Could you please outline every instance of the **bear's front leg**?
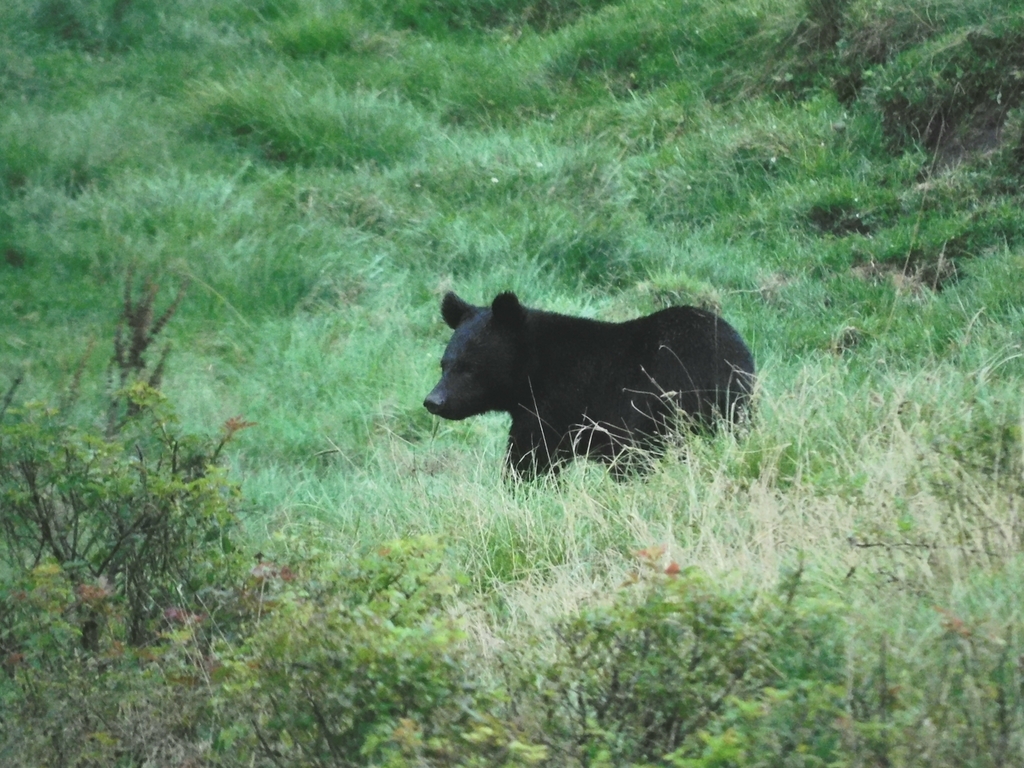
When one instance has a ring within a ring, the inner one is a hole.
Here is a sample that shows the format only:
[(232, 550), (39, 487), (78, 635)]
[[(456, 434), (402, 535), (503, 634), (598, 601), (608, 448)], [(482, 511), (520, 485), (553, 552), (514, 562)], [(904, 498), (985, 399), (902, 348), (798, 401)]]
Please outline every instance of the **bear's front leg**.
[(543, 430), (538, 427), (532, 429), (513, 423), (509, 436), (506, 458), (506, 474), (514, 480), (529, 481), (540, 475), (556, 472), (558, 468), (557, 455), (557, 444), (550, 443)]

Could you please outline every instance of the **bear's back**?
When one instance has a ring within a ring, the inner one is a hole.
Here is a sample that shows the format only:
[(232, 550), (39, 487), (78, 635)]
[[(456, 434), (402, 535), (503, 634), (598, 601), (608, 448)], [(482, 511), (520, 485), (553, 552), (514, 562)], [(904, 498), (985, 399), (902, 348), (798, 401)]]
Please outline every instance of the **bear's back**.
[(661, 310), (641, 319), (651, 323), (650, 331), (658, 340), (660, 345), (666, 347), (678, 356), (692, 363), (715, 361), (727, 363), (748, 374), (754, 374), (753, 357), (740, 335), (731, 324), (715, 313), (694, 306), (675, 306)]
[(676, 406), (702, 422), (709, 423), (721, 416), (734, 421), (746, 407), (753, 386), (754, 366), (752, 354), (736, 330), (720, 316), (697, 307), (679, 306), (665, 309), (648, 316), (649, 332), (658, 339), (658, 347), (654, 362), (648, 370), (652, 384), (664, 392), (672, 392)]

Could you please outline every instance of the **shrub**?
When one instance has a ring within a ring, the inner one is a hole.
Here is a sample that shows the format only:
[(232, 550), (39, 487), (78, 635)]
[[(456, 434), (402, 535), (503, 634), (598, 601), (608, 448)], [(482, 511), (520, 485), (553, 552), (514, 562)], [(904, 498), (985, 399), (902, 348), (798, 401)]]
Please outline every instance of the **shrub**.
[[(164, 398), (145, 384), (135, 384), (128, 392), (128, 407), (134, 411), (113, 439), (67, 424), (60, 410), (35, 404), (9, 411), (9, 424), (0, 425), (0, 529), (6, 566), (22, 574), (49, 562), (66, 574), (77, 591), (116, 595), (126, 608), (125, 640), (137, 646), (149, 640), (165, 609), (193, 599), (208, 575), (231, 552), (230, 533), (237, 490), (215, 466), (217, 445), (180, 433)], [(83, 646), (90, 651), (99, 650), (100, 616), (93, 616), (85, 599), (79, 628)]]
[(245, 722), (252, 727), (225, 728), (216, 749), (232, 752), (242, 764), (362, 766), (526, 765), (543, 758), (543, 749), (522, 744), (508, 727), (489, 714), (496, 695), (478, 683), (458, 623), (446, 614), (445, 607), (456, 586), (442, 568), (442, 551), (428, 539), (393, 542), (338, 571), (333, 564), (322, 564), (300, 579), (291, 570), (268, 565), (261, 574), (255, 614), (258, 621), (247, 641), (224, 655), (226, 721)]
[[(589, 608), (557, 628), (555, 657), (516, 685), (518, 707), (544, 714), (540, 725), (551, 751), (581, 765), (633, 765), (654, 762), (680, 766), (751, 765), (754, 757), (803, 755), (825, 762), (836, 755), (837, 737), (830, 723), (843, 709), (843, 642), (834, 629), (833, 608), (796, 598), (801, 571), (788, 576), (777, 596), (736, 595), (709, 583), (695, 572), (680, 571), (674, 563), (663, 571), (651, 568), (661, 552), (644, 552), (648, 574), (621, 589), (610, 605)], [(517, 660), (516, 667), (529, 670), (532, 666)]]
[(996, 18), (988, 24), (951, 33), (906, 53), (878, 77), (873, 89), (888, 133), (897, 144), (913, 141), (939, 153), (940, 162), (951, 162), (970, 149), (992, 145), (1010, 110), (1024, 103), (1024, 89), (1020, 77), (1024, 62), (1024, 17), (1018, 13)]
[[(5, 765), (99, 765), (186, 764), (204, 754), (209, 724), (205, 708), (212, 660), (205, 652), (206, 617), (180, 608), (169, 609), (161, 632), (149, 646), (134, 648), (121, 643), (126, 616), (123, 603), (113, 591), (100, 585), (74, 584), (66, 571), (51, 561), (38, 566), (19, 578), (0, 581), (0, 653), (4, 674), (0, 676), (0, 707), (4, 713), (0, 728), (0, 754)], [(81, 644), (83, 618), (90, 620), (102, 615), (105, 626), (96, 652), (84, 653)]]
[[(139, 646), (152, 636), (152, 626), (166, 608), (194, 595), (207, 572), (231, 552), (230, 534), (237, 489), (216, 465), (224, 445), (245, 422), (229, 420), (220, 439), (205, 439), (181, 433), (173, 410), (158, 389), (168, 351), (166, 347), (155, 366), (146, 361), (146, 352), (175, 311), (183, 292), (161, 316), (154, 317), (155, 286), (150, 287), (139, 302), (133, 301), (129, 275), (110, 373), (111, 388), (105, 431), (76, 425), (69, 416), (80, 385), (80, 370), (59, 407), (32, 401), (18, 408), (9, 408), (15, 387), (6, 396), (0, 420), (0, 535), (5, 563), (13, 574), (25, 574), (45, 563), (55, 564), (70, 580), (76, 590), (116, 595), (126, 608), (125, 640)], [(79, 630), (85, 650), (98, 651), (99, 616), (93, 616), (87, 599)]]
[(237, 552), (233, 541), (238, 490), (218, 464), (224, 445), (246, 422), (230, 419), (219, 436), (201, 437), (183, 432), (159, 385), (168, 350), (152, 365), (145, 354), (175, 310), (178, 301), (158, 317), (154, 312), (155, 286), (133, 301), (130, 277), (111, 364), (111, 389), (106, 417), (82, 425), (73, 418), (84, 363), (58, 406), (34, 402), (12, 406), (17, 380), (0, 404), (0, 650), (6, 674), (0, 677), (0, 699), (4, 712), (4, 760), (24, 764), (140, 764), (148, 760), (182, 761), (202, 751), (203, 682), (209, 682), (207, 618), (222, 608), (219, 596), (234, 579)]

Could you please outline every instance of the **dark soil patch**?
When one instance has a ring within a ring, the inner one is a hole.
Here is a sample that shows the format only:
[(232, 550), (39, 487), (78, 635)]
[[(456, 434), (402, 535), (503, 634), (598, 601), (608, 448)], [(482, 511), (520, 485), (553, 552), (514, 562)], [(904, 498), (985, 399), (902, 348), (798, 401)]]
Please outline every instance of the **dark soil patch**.
[(13, 247), (6, 247), (3, 254), (5, 264), (14, 268), (23, 268), (26, 263), (26, 257), (21, 251)]
[(852, 234), (871, 235), (872, 228), (860, 211), (850, 205), (838, 203), (830, 204), (814, 204), (806, 214), (807, 221), (822, 234), (840, 237)]
[(900, 292), (920, 293), (926, 290), (939, 292), (948, 286), (956, 283), (959, 277), (955, 259), (944, 250), (936, 256), (927, 254), (915, 248), (902, 263), (869, 261), (854, 266), (851, 271), (857, 276), (873, 284), (890, 283)]

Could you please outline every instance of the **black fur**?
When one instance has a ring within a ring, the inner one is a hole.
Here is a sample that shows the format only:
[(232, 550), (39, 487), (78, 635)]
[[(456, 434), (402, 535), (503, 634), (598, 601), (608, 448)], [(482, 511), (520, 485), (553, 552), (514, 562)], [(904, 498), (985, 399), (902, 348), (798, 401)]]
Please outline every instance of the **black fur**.
[(679, 423), (680, 415), (695, 428), (713, 429), (717, 420), (738, 421), (747, 410), (754, 381), (754, 365), (751, 353), (736, 331), (722, 317), (695, 307), (674, 307), (619, 324), (572, 317), (523, 307), (514, 293), (498, 294), (489, 308), (472, 306), (450, 291), (442, 301), (442, 317), (455, 331), (443, 355), (441, 380), (423, 402), (428, 411), (443, 418), (457, 420), (489, 411), (507, 411), (512, 417), (506, 465), (515, 476), (528, 478), (557, 469), (560, 463), (580, 455), (611, 463), (618, 469), (631, 466), (629, 448), (638, 447), (657, 452), (663, 445), (666, 433)]

